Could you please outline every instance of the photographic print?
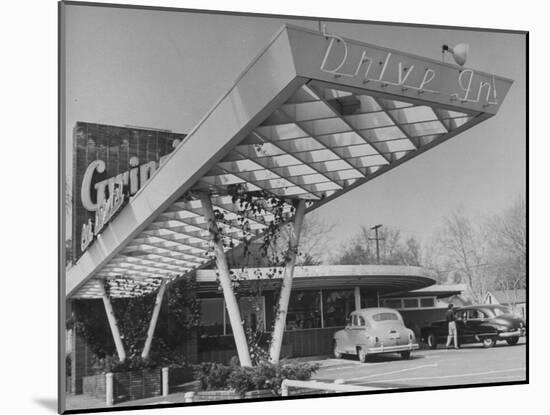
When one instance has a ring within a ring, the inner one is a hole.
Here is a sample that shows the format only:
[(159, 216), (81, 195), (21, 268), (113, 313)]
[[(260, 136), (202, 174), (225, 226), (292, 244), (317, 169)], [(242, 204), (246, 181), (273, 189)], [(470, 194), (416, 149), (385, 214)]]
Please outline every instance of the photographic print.
[(60, 2), (60, 105), (63, 249), (60, 288), (60, 413), (202, 404), (290, 399), (527, 383), (528, 305), (527, 285), (527, 32), (315, 18), (81, 3)]

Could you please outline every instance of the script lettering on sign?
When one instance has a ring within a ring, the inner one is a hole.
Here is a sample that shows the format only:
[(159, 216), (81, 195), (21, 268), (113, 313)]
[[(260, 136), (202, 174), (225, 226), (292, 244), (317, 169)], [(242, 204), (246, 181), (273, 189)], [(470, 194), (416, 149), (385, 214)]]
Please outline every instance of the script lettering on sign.
[(320, 70), (338, 77), (354, 78), (365, 84), (372, 82), (378, 83), (381, 87), (394, 86), (401, 87), (402, 91), (411, 90), (416, 90), (419, 94), (426, 93), (441, 95), (447, 95), (451, 101), (457, 100), (463, 103), (482, 103), (486, 105), (494, 105), (498, 104), (495, 79), (489, 80), (487, 76), (482, 76), (471, 69), (459, 69), (458, 74), (450, 86), (446, 82), (443, 89), (439, 78), (445, 70), (447, 77), (450, 68), (424, 62), (419, 66), (419, 60), (405, 55), (376, 48), (369, 48), (355, 44), (349, 44), (342, 38), (334, 34), (324, 33), (324, 35), (329, 41), (320, 66)]
[(106, 168), (105, 163), (101, 160), (96, 160), (90, 163), (84, 174), (81, 190), (81, 202), (85, 209), (94, 213), (94, 220), (89, 219), (82, 225), (81, 238), (81, 250), (85, 251), (104, 228), (121, 209), (126, 199), (136, 194), (152, 176), (159, 166), (165, 162), (167, 155), (160, 158), (159, 163), (152, 161), (140, 165), (137, 156), (129, 159), (130, 169), (115, 176), (98, 182), (92, 186), (94, 174), (99, 173), (104, 173)]

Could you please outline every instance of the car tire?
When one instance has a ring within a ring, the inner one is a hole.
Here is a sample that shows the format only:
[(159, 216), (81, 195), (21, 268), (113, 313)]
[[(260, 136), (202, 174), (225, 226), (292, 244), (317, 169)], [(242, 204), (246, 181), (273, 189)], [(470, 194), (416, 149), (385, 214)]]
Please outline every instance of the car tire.
[(519, 337), (509, 337), (511, 338), (507, 338), (506, 341), (508, 344), (509, 345), (516, 345), (518, 343), (519, 339)]
[(409, 351), (403, 351), (399, 354), (401, 354), (401, 358), (404, 359), (410, 359), (411, 355), (411, 352)]
[(486, 337), (482, 339), (482, 343), (485, 348), (490, 348), (494, 346), (496, 342), (496, 339), (493, 337)]
[(362, 347), (357, 347), (357, 352), (358, 358), (360, 363), (366, 363), (367, 359), (367, 355), (366, 351), (364, 351)]
[(427, 339), (427, 343), (429, 348), (432, 349), (436, 349), (437, 347), (437, 339), (434, 333), (432, 332), (428, 334)]
[(342, 357), (342, 353), (339, 352), (337, 348), (337, 343), (338, 342), (334, 341), (333, 346), (333, 354), (336, 359), (341, 359)]

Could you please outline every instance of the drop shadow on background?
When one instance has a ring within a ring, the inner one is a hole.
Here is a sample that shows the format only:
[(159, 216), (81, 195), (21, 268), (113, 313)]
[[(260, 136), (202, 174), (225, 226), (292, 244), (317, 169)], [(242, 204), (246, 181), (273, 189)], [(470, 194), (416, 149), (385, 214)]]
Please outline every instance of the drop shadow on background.
[(34, 402), (43, 407), (51, 411), (52, 412), (57, 413), (57, 408), (58, 410), (57, 403), (57, 399), (53, 398), (34, 398)]

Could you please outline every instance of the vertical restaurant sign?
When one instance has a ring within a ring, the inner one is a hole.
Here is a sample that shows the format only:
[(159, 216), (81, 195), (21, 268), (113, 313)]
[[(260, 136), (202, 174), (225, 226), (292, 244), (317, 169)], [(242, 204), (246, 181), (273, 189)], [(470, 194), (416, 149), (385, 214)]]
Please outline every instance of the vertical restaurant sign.
[(149, 179), (153, 173), (176, 146), (185, 138), (185, 134), (180, 134), (159, 130), (122, 127), (81, 122), (77, 122), (74, 133), (73, 190), (72, 223), (73, 262), (77, 260), (93, 242), (97, 236), (124, 205)]

